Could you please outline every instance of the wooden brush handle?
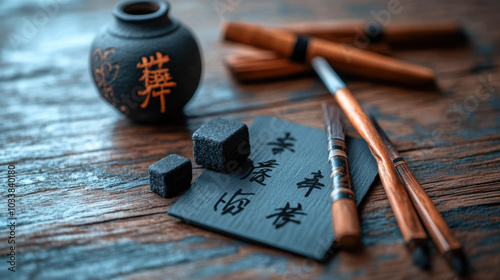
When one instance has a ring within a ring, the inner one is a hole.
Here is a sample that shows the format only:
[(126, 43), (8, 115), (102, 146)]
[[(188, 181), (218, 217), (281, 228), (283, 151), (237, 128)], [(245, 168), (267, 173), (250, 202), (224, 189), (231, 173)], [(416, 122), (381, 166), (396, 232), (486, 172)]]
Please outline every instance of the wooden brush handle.
[(449, 257), (456, 253), (461, 253), (461, 245), (454, 235), (437, 209), (428, 196), (425, 191), (409, 168), (407, 164), (399, 154), (397, 150), (375, 119), (372, 119), (372, 122), (380, 134), (388, 150), (394, 165), (418, 213), (420, 218), (440, 252), (446, 256)]
[(408, 195), (399, 179), (388, 151), (382, 139), (374, 126), (360, 105), (355, 99), (347, 88), (343, 88), (336, 91), (335, 96), (336, 101), (346, 114), (353, 126), (367, 143), (377, 161), (380, 177), (391, 206), (406, 244), (412, 245), (412, 242), (417, 243), (424, 243), (426, 238), (426, 234)]
[(422, 187), (407, 165), (404, 161), (395, 162), (396, 169), (406, 188), (420, 217), (431, 237), (441, 253), (446, 254), (450, 252), (457, 252), (461, 251), (461, 244), (447, 225), (445, 221)]
[[(435, 84), (433, 71), (427, 68), (411, 64), (370, 52), (361, 50), (344, 45), (316, 38), (310, 38), (308, 43), (305, 60), (308, 64), (314, 56), (321, 56), (328, 60), (339, 71), (353, 75), (417, 85), (431, 85)], [(237, 22), (231, 22), (225, 24), (224, 31), (225, 39), (253, 46), (260, 48), (275, 51), (279, 56), (290, 58), (293, 52), (297, 39), (296, 35), (290, 32), (279, 30), (266, 29), (252, 24)]]
[(333, 226), (336, 238), (335, 241), (343, 247), (358, 247), (361, 243), (361, 232), (356, 204), (354, 194), (352, 187), (348, 160), (346, 152), (345, 141), (337, 139), (329, 139), (329, 160), (332, 170), (331, 176), (332, 184), (332, 190), (331, 194), (332, 204), (332, 212)]

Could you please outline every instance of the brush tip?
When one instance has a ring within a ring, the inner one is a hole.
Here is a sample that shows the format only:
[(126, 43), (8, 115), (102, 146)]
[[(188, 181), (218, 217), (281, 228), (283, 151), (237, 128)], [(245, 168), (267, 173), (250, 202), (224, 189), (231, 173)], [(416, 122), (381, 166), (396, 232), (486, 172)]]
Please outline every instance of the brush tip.
[(416, 247), (413, 251), (413, 259), (415, 264), (419, 267), (424, 270), (429, 270), (430, 268), (430, 262), (428, 253), (425, 247)]
[(466, 274), (467, 272), (467, 263), (465, 257), (462, 255), (456, 255), (451, 258), (450, 263), (452, 267), (460, 277)]

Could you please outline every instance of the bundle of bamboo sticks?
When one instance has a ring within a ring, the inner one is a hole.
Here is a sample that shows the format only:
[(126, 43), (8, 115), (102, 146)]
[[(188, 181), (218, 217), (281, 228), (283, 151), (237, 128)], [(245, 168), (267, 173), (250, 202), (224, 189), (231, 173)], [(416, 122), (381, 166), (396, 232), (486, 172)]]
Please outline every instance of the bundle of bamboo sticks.
[[(238, 82), (246, 83), (264, 80), (280, 79), (313, 73), (309, 63), (311, 58), (315, 56), (322, 56), (335, 66), (340, 73), (355, 76), (404, 84), (424, 86), (434, 85), (434, 74), (431, 69), (397, 60), (387, 56), (393, 48), (410, 47), (430, 47), (455, 45), (465, 41), (462, 29), (459, 24), (453, 21), (392, 23), (384, 27), (373, 22), (367, 22), (360, 20), (350, 20), (346, 21), (323, 21), (311, 23), (286, 25), (276, 28), (266, 28), (252, 24), (240, 22), (230, 22), (225, 24), (223, 33), (226, 40), (240, 43), (259, 48), (255, 50), (232, 54), (226, 58), (225, 63)], [(307, 48), (303, 63), (296, 62), (290, 60), (298, 39), (307, 37)]]

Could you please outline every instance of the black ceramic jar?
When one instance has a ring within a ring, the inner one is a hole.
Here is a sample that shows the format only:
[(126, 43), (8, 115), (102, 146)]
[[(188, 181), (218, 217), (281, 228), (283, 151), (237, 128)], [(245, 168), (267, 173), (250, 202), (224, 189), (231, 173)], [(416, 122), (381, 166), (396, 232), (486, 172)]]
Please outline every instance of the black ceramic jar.
[(153, 0), (141, 1), (134, 0), (117, 3), (113, 11), (114, 21), (104, 27), (94, 40), (91, 47), (90, 66), (92, 77), (101, 95), (113, 106), (126, 116), (136, 121), (143, 122), (162, 122), (171, 120), (176, 117), (182, 115), (182, 109), (196, 91), (200, 79), (202, 66), (199, 48), (191, 32), (177, 20), (169, 17), (169, 4), (160, 0)]

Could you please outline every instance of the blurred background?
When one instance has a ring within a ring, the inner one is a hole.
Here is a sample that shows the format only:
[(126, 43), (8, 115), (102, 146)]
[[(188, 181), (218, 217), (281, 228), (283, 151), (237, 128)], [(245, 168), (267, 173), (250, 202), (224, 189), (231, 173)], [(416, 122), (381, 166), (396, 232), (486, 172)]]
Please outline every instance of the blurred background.
[[(0, 165), (16, 164), (19, 199), (17, 213), (20, 224), (17, 232), (20, 279), (121, 278), (199, 278), (222, 277), (298, 279), (329, 278), (334, 274), (341, 278), (425, 278), (450, 279), (456, 277), (440, 255), (433, 251), (433, 273), (423, 272), (414, 266), (403, 244), (393, 215), (381, 185), (376, 185), (360, 208), (365, 250), (357, 256), (342, 252), (324, 264), (275, 250), (253, 245), (188, 225), (166, 215), (166, 211), (176, 199), (163, 199), (149, 191), (147, 167), (168, 154), (174, 153), (193, 159), (191, 133), (215, 115), (250, 123), (258, 115), (268, 115), (323, 129), (319, 102), (331, 100), (320, 80), (311, 75), (264, 83), (241, 84), (234, 80), (224, 64), (226, 56), (249, 47), (222, 42), (220, 28), (224, 21), (241, 20), (268, 26), (323, 20), (356, 18), (374, 20), (391, 5), (399, 5), (401, 11), (386, 19), (392, 23), (416, 20), (423, 21), (454, 19), (463, 23), (470, 43), (462, 46), (419, 50), (398, 50), (390, 53), (392, 57), (434, 69), (441, 91), (429, 91), (354, 78), (345, 79), (355, 96), (375, 114), (455, 233), (463, 243), (478, 279), (498, 279), (500, 258), (500, 206), (498, 202), (500, 143), (500, 108), (498, 54), (494, 52), (500, 47), (500, 1), (412, 0), (312, 0), (266, 1), (232, 0), (170, 0), (170, 16), (180, 20), (193, 31), (201, 49), (203, 61), (202, 79), (197, 92), (184, 109), (186, 120), (180, 124), (155, 126), (134, 124), (103, 100), (92, 83), (89, 67), (90, 44), (95, 35), (113, 18), (111, 12), (117, 1), (93, 0), (18, 0), (0, 2)], [(193, 170), (195, 179), (204, 169), (195, 165)], [(2, 265), (0, 278), (12, 277)], [(2, 252), (10, 246), (2, 239), (0, 246)], [(8, 236), (7, 228), (0, 228), (0, 236)]]

